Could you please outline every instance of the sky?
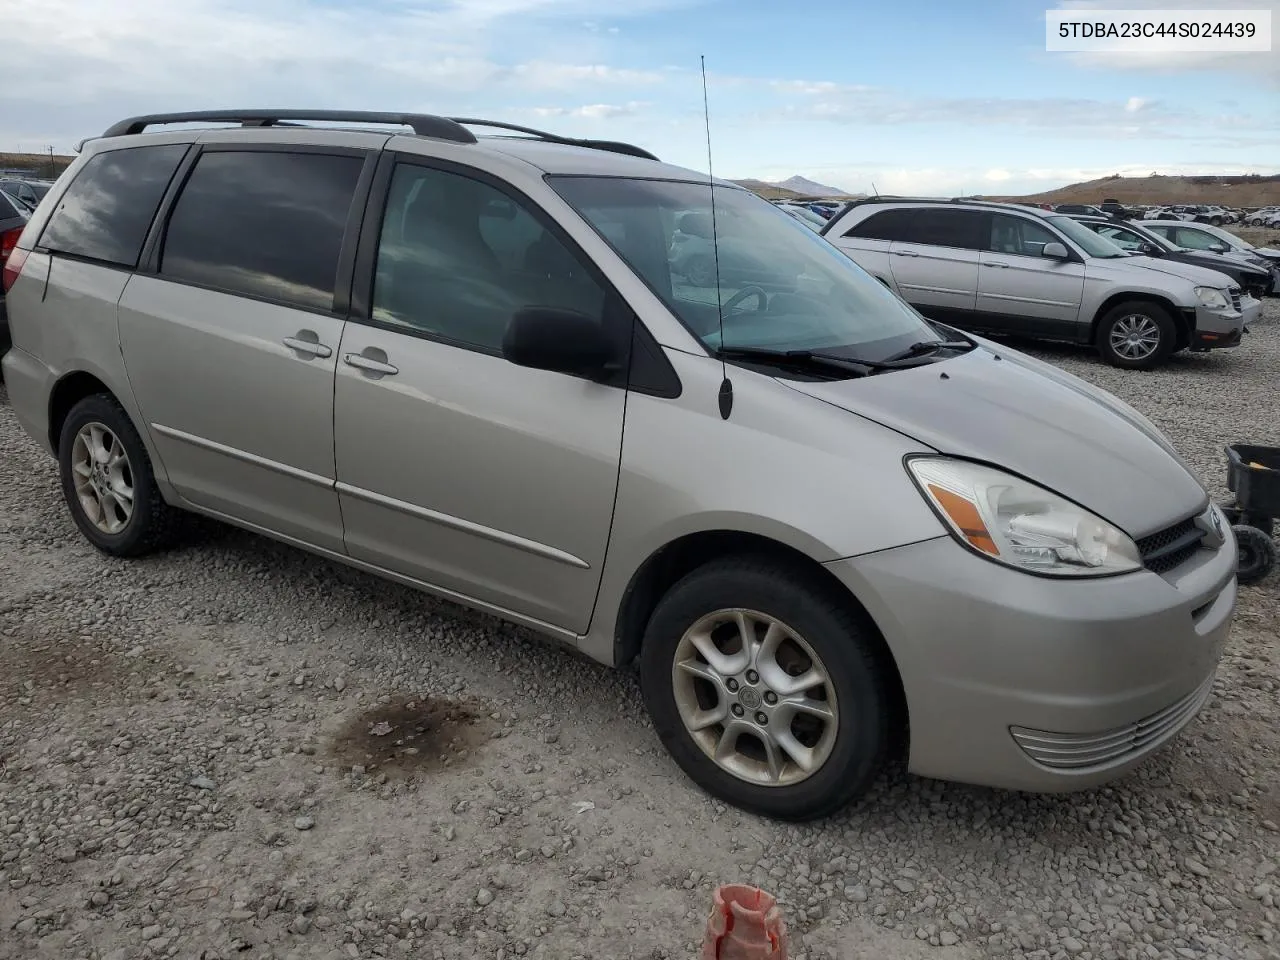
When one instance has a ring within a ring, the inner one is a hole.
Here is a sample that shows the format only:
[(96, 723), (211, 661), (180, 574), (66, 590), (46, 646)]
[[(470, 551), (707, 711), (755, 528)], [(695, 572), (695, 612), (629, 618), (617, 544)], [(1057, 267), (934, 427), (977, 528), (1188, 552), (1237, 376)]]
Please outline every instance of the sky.
[(6, 4), (3, 81), (0, 85), (0, 151), (68, 150), (124, 116), (153, 112), (238, 107), (351, 108), (482, 116), (556, 131), (639, 143), (671, 162), (706, 172), (708, 164), (699, 58), (705, 55), (714, 171), (720, 177), (778, 180), (797, 174), (850, 191), (936, 195), (1027, 193), (1112, 174), (1280, 173), (1280, 37), (1270, 53), (1136, 55), (1045, 52), (1045, 8), (1268, 8), (1280, 33), (1280, 0), (790, 0), (415, 0), (43, 0)]

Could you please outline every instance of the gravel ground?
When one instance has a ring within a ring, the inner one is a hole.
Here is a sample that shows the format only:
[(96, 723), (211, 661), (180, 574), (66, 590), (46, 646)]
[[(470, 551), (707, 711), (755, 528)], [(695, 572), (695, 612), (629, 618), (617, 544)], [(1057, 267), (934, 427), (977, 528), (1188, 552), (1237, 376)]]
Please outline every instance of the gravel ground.
[[(1069, 797), (1028, 797), (890, 774), (858, 806), (827, 822), (797, 827), (761, 821), (709, 800), (682, 777), (651, 735), (632, 674), (612, 672), (491, 620), (228, 528), (200, 522), (172, 553), (126, 563), (101, 557), (77, 535), (58, 494), (54, 465), (20, 431), (0, 389), (0, 957), (96, 958), (590, 957), (692, 958), (716, 882), (755, 881), (781, 897), (792, 932), (793, 957), (1279, 957), (1280, 819), (1276, 638), (1280, 630), (1280, 577), (1242, 591), (1238, 623), (1209, 706), (1179, 740), (1122, 783)], [(1238, 351), (1182, 357), (1157, 374), (1116, 372), (1079, 350), (1037, 347), (1035, 352), (1127, 398), (1164, 428), (1218, 494), (1224, 473), (1221, 445), (1234, 439), (1279, 444), (1280, 300)]]

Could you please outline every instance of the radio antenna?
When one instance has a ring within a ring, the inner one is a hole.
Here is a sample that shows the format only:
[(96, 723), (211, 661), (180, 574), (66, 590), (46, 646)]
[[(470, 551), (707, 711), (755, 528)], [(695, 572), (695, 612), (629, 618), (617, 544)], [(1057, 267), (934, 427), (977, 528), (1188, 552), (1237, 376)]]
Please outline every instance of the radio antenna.
[(707, 149), (709, 186), (711, 202), (712, 239), (713, 249), (719, 341), (717, 352), (721, 353), (722, 379), (718, 395), (719, 410), (723, 420), (728, 418), (732, 408), (732, 384), (728, 377), (727, 366), (723, 354), (724, 346), (724, 323), (718, 243), (718, 227), (716, 209), (716, 196), (714, 180), (708, 92), (705, 63), (705, 55), (700, 55), (700, 65), (704, 106), (704, 121)]

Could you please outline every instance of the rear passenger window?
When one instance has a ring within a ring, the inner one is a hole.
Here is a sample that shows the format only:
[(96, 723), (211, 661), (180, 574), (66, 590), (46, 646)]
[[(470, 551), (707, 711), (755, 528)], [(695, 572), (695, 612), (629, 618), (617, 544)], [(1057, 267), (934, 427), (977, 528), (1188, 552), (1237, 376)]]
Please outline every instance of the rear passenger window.
[(526, 208), (492, 186), (455, 173), (402, 163), (396, 167), (391, 183), (380, 239), (372, 302), (373, 319), (490, 352), (499, 352), (509, 321), (518, 310), (533, 305), (571, 309), (603, 321), (605, 292), (572, 252)]
[(842, 236), (889, 241), (906, 238), (909, 219), (915, 211), (908, 209), (895, 209), (876, 212), (849, 230)]
[(147, 231), (173, 174), (188, 148), (186, 144), (136, 147), (100, 153), (89, 159), (62, 196), (43, 233), (39, 244), (51, 251), (78, 256), (130, 268), (136, 267)]
[(237, 150), (207, 152), (199, 158), (179, 196), (168, 223), (159, 271), (166, 278), (312, 309), (332, 310), (339, 254), (363, 159), (354, 156)]
[(977, 250), (982, 248), (984, 239), (982, 232), (984, 214), (965, 210), (923, 208), (915, 211), (908, 235), (900, 239), (919, 244)]

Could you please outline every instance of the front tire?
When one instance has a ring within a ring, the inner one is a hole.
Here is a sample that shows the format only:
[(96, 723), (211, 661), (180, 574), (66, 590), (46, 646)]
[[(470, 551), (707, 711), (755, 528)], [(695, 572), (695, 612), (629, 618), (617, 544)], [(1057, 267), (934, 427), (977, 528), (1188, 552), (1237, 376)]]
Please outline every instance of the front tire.
[(1104, 360), (1111, 365), (1127, 369), (1150, 370), (1162, 365), (1174, 351), (1177, 337), (1174, 321), (1163, 307), (1143, 301), (1130, 301), (1118, 305), (1110, 310), (1099, 323), (1096, 340), (1097, 347)]
[(160, 496), (146, 449), (125, 410), (109, 394), (96, 394), (80, 400), (69, 413), (60, 432), (59, 459), (62, 489), (72, 517), (83, 535), (100, 551), (118, 557), (141, 556), (169, 543), (176, 513)]
[(765, 558), (744, 557), (713, 562), (688, 574), (663, 597), (650, 620), (640, 657), (644, 699), (660, 739), (686, 774), (713, 796), (750, 812), (783, 820), (804, 821), (831, 814), (865, 791), (884, 764), (891, 737), (894, 671), (871, 626), (834, 592), (814, 584), (813, 576)]

